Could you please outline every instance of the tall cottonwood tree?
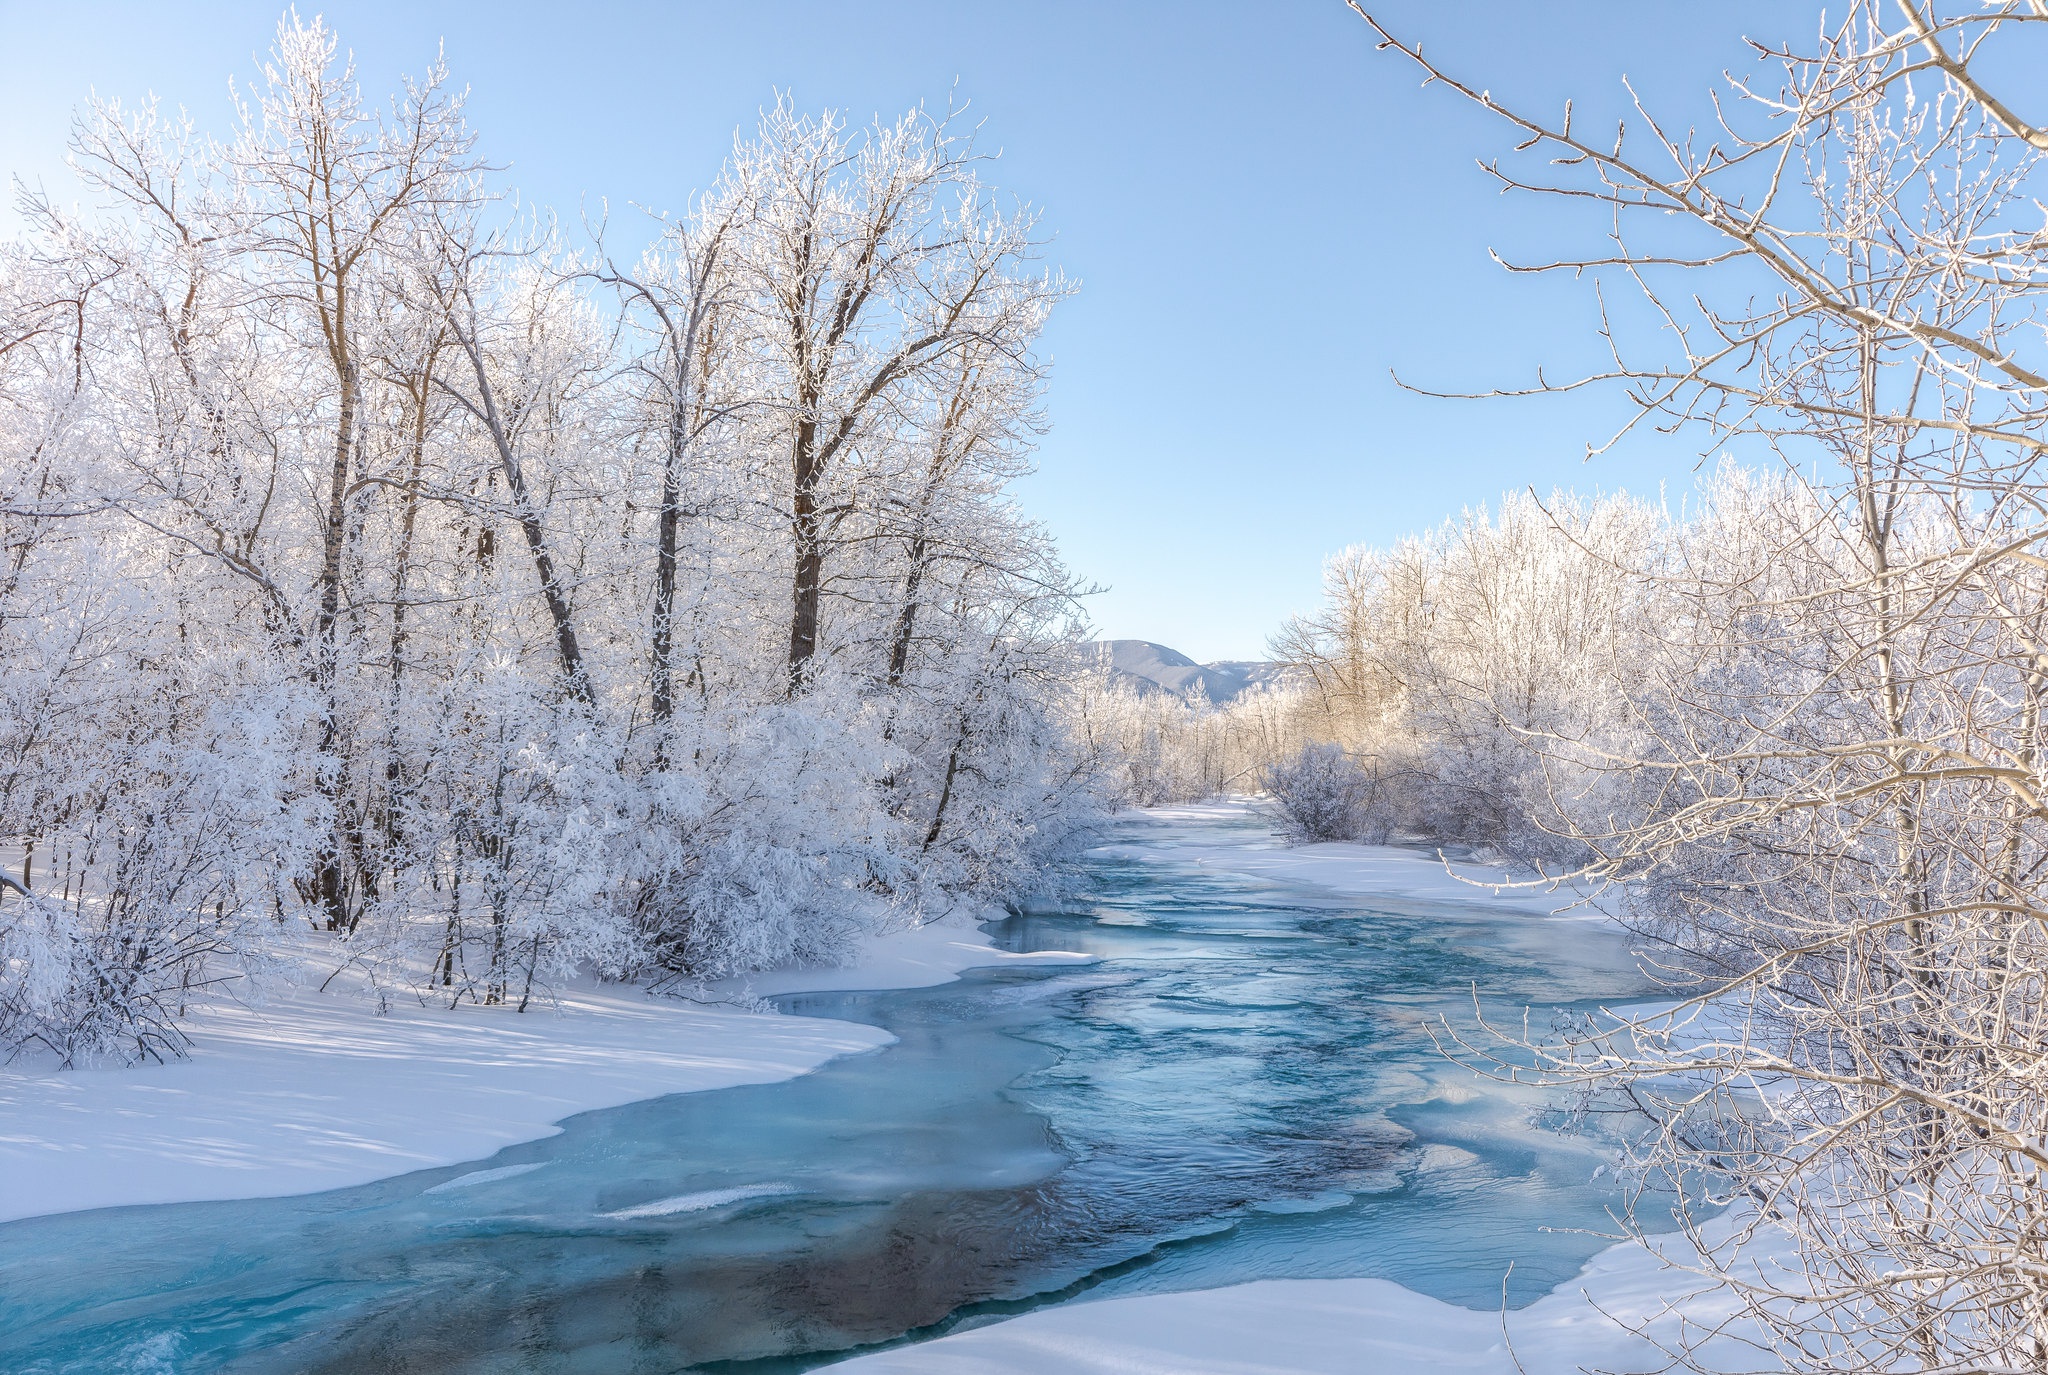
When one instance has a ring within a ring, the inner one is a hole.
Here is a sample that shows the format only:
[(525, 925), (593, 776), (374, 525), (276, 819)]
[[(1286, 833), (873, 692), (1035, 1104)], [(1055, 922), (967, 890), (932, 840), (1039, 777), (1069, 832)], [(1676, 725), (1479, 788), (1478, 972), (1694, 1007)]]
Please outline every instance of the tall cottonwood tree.
[(791, 696), (801, 691), (820, 647), (820, 609), (836, 527), (850, 508), (848, 472), (888, 424), (894, 403), (928, 371), (971, 343), (1016, 348), (1034, 330), (1044, 303), (1065, 290), (1056, 279), (1027, 272), (1036, 248), (1030, 214), (1002, 209), (979, 179), (980, 155), (953, 122), (917, 112), (853, 135), (839, 119), (800, 116), (785, 97), (764, 117), (759, 140), (741, 148), (734, 158), (755, 199), (734, 260), (752, 327), (786, 430), (788, 460), (787, 515), (793, 548), (788, 621), (787, 686)]
[[(618, 292), (624, 308), (649, 344), (631, 364), (633, 375), (646, 385), (648, 405), (658, 419), (659, 485), (654, 584), (649, 635), (650, 714), (657, 731), (674, 715), (676, 697), (678, 564), (685, 522), (704, 493), (690, 490), (698, 483), (696, 453), (712, 427), (729, 421), (749, 404), (726, 373), (736, 352), (738, 302), (731, 258), (757, 203), (747, 166), (730, 167), (724, 187), (702, 199), (691, 216), (664, 222), (659, 239), (632, 271), (606, 260), (593, 277)], [(701, 664), (687, 676), (704, 689)]]
[[(487, 442), (505, 488), (508, 511), (527, 548), (552, 635), (559, 678), (568, 696), (587, 709), (597, 705), (572, 602), (541, 500), (529, 480), (524, 452), (536, 438), (544, 451), (557, 449), (568, 396), (596, 367), (596, 354), (577, 337), (573, 305), (562, 305), (566, 283), (535, 265), (493, 281), (492, 267), (500, 262), (531, 259), (540, 249), (511, 250), (490, 237), (479, 242), (473, 225), (453, 228), (440, 241), (447, 254), (442, 270), (426, 275), (442, 325), (466, 367), (467, 377), (436, 376), (442, 392), (467, 412)], [(496, 288), (498, 312), (487, 313), (482, 296)]]
[(330, 702), (321, 751), (338, 755), (339, 766), (322, 775), (335, 779), (335, 841), (322, 852), (313, 881), (332, 929), (353, 922), (345, 876), (362, 841), (346, 783), (348, 731), (338, 719), (339, 633), (348, 576), (344, 564), (364, 487), (362, 419), (366, 364), (377, 346), (366, 334), (377, 323), (379, 278), (389, 256), (414, 242), (415, 221), (477, 195), (471, 136), (462, 118), (460, 98), (446, 90), (446, 68), (437, 62), (380, 116), (364, 106), (352, 59), (340, 60), (337, 36), (318, 18), (303, 23), (294, 16), (281, 24), (261, 81), (242, 110), (242, 133), (226, 151), (221, 172), (233, 180), (238, 245), (255, 260), (258, 288), (310, 330), (312, 347), (324, 366), (331, 448), (323, 482), (317, 598), (308, 637), (314, 680)]

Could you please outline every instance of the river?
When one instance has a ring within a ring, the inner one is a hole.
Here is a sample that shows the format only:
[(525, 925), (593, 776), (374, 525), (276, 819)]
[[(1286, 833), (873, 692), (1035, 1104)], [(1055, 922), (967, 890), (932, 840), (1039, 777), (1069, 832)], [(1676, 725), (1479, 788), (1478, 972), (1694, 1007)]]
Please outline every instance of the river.
[(23, 1375), (331, 1372), (335, 1375), (667, 1375), (686, 1370), (782, 1372), (1069, 1298), (1208, 1287), (1270, 1277), (1381, 1276), (1466, 1307), (1521, 1306), (1569, 1277), (1599, 1248), (1618, 1204), (1601, 1141), (1552, 1130), (1553, 1100), (1487, 1081), (1441, 1057), (1430, 1028), (1472, 1023), (1474, 988), (1487, 1011), (1516, 1020), (1648, 992), (1623, 941), (1594, 923), (1551, 919), (1508, 904), (1333, 892), (1193, 863), (1191, 845), (1261, 839), (1257, 818), (1218, 816), (1171, 826), (1136, 818), (1094, 859), (1081, 897), (990, 926), (1002, 949), (1082, 951), (1095, 962), (987, 967), (933, 989), (786, 996), (785, 1011), (879, 1024), (896, 1042), (780, 1084), (676, 1095), (570, 1118), (561, 1133), (471, 1164), (298, 1198), (98, 1210), (0, 1226), (0, 1368)]

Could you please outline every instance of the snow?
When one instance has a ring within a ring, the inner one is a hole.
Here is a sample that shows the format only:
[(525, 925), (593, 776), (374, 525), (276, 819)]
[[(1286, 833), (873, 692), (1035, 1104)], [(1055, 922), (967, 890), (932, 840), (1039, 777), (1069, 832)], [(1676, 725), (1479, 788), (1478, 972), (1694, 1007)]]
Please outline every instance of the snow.
[(1268, 834), (1236, 840), (1217, 840), (1216, 822), (1272, 821), (1263, 803), (1238, 796), (1223, 801), (1147, 809), (1137, 814), (1157, 829), (1139, 841), (1106, 847), (1099, 853), (1142, 861), (1188, 863), (1246, 876), (1319, 887), (1345, 896), (1386, 896), (1468, 903), (1504, 903), (1536, 913), (1605, 920), (1576, 890), (1543, 883), (1533, 871), (1460, 860), (1449, 865), (1434, 852), (1398, 846), (1333, 842), (1288, 846)]
[[(465, 1006), (454, 1011), (400, 1004), (381, 1017), (363, 997), (294, 990), (258, 1007), (220, 1006), (193, 1018), (191, 1058), (160, 1065), (102, 1070), (0, 1069), (0, 1221), (84, 1208), (304, 1194), (487, 1157), (506, 1146), (551, 1135), (561, 1120), (578, 1113), (672, 1093), (776, 1081), (804, 1073), (837, 1056), (872, 1049), (891, 1039), (877, 1027), (651, 997), (628, 988), (577, 988), (552, 1007), (526, 1012)], [(967, 967), (1022, 958), (994, 950), (973, 926), (939, 923), (879, 938), (853, 967), (757, 975), (744, 991), (760, 994), (818, 989), (905, 988), (945, 982)], [(487, 1169), (438, 1187), (480, 1183), (497, 1174)]]
[[(1380, 1279), (1265, 1281), (1221, 1289), (1067, 1304), (916, 1345), (860, 1357), (828, 1367), (854, 1375), (1153, 1375), (1578, 1375), (1583, 1370), (1656, 1371), (1672, 1364), (1659, 1350), (1727, 1325), (1701, 1352), (1734, 1368), (1749, 1368), (1758, 1356), (1740, 1343), (1729, 1300), (1635, 1244), (1624, 1244), (1597, 1255), (1574, 1282), (1508, 1315), (1458, 1308)], [(1672, 1261), (1693, 1260), (1689, 1246), (1669, 1241)]]
[(447, 1193), (525, 1174), (544, 1168), (545, 1162), (514, 1165), (469, 1172), (425, 1189), (423, 1193), (429, 1195)]
[(719, 988), (759, 997), (806, 992), (901, 989), (931, 986), (949, 981), (966, 968), (999, 964), (1066, 964), (1094, 962), (1095, 957), (1073, 952), (1043, 952), (1020, 954), (995, 950), (977, 926), (954, 918), (896, 932), (869, 943), (858, 963), (838, 968), (798, 968), (761, 973), (723, 983)]
[(656, 1200), (643, 1204), (603, 1214), (607, 1218), (621, 1220), (665, 1217), (683, 1213), (703, 1211), (740, 1201), (785, 1195), (795, 1192), (794, 1185), (783, 1183), (769, 1183), (695, 1192)]

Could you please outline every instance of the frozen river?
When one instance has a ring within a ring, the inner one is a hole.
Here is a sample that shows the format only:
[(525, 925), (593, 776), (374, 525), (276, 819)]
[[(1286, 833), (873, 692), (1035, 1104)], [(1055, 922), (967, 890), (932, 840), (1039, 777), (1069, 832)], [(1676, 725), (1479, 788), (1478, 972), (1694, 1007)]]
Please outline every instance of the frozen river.
[(1220, 873), (1188, 861), (1176, 846), (1242, 836), (1257, 820), (1217, 818), (1171, 826), (1131, 821), (1123, 845), (1094, 861), (1089, 893), (1059, 911), (1013, 917), (992, 928), (1004, 949), (1085, 951), (1098, 962), (976, 970), (934, 989), (790, 996), (786, 1010), (884, 1026), (897, 1042), (785, 1083), (666, 1097), (571, 1118), (562, 1133), (474, 1164), (304, 1197), (72, 1213), (0, 1226), (0, 1370), (28, 1372), (418, 1372), (607, 1375), (806, 1370), (843, 1354), (1073, 1297), (1208, 1287), (1261, 1278), (1379, 1276), (1469, 1308), (1497, 1308), (1510, 1261), (1509, 1301), (1518, 1307), (1574, 1274), (1612, 1228), (1601, 1143), (1546, 1130), (1542, 1098), (1489, 1083), (1441, 1058), (1428, 1031), (1441, 1016), (1469, 1026), (1475, 985), (1486, 1009), (1542, 1027), (1548, 1008), (1620, 1000), (1648, 990), (1620, 939), (1589, 923), (1550, 920), (1499, 904), (1352, 895)]

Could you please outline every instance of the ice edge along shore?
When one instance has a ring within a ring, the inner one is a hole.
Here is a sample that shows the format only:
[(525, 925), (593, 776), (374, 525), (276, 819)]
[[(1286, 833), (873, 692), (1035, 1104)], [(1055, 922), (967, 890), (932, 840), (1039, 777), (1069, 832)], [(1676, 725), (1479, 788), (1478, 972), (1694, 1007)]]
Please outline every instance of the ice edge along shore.
[[(324, 1192), (416, 1171), (483, 1161), (502, 1148), (554, 1134), (566, 1117), (660, 1095), (793, 1079), (836, 1057), (888, 1045), (888, 1033), (862, 1024), (648, 998), (630, 989), (575, 987), (548, 1011), (400, 1009), (373, 1018), (361, 999), (297, 992), (255, 1009), (220, 1007), (194, 1020), (191, 1059), (142, 1069), (0, 1072), (0, 1222), (90, 1208)], [(1269, 1281), (1217, 1290), (1068, 1304), (834, 1367), (869, 1374), (1020, 1375), (1051, 1370), (1124, 1375), (1254, 1375), (1265, 1372), (1470, 1372), (1562, 1375), (1589, 1364), (1620, 1368), (1655, 1351), (1609, 1318), (1654, 1320), (1689, 1286), (1639, 1247), (1617, 1246), (1595, 1257), (1576, 1280), (1508, 1319), (1512, 1353), (1499, 1316), (1443, 1305), (1383, 1279)], [(1245, 815), (1243, 803), (1159, 809), (1164, 844), (1125, 847), (1125, 852), (1355, 893), (1392, 893), (1467, 901), (1491, 898), (1416, 853), (1344, 844), (1285, 850), (1265, 843), (1171, 843), (1172, 824)], [(756, 975), (746, 986), (754, 994), (921, 987), (944, 983), (969, 968), (1015, 960), (1058, 961), (1061, 955), (1013, 956), (997, 950), (973, 926), (949, 921), (877, 938), (854, 966)], [(1557, 899), (1523, 889), (1499, 896), (1537, 915), (1559, 905)], [(1697, 1302), (1685, 1306), (1695, 1322), (1715, 1317)]]

